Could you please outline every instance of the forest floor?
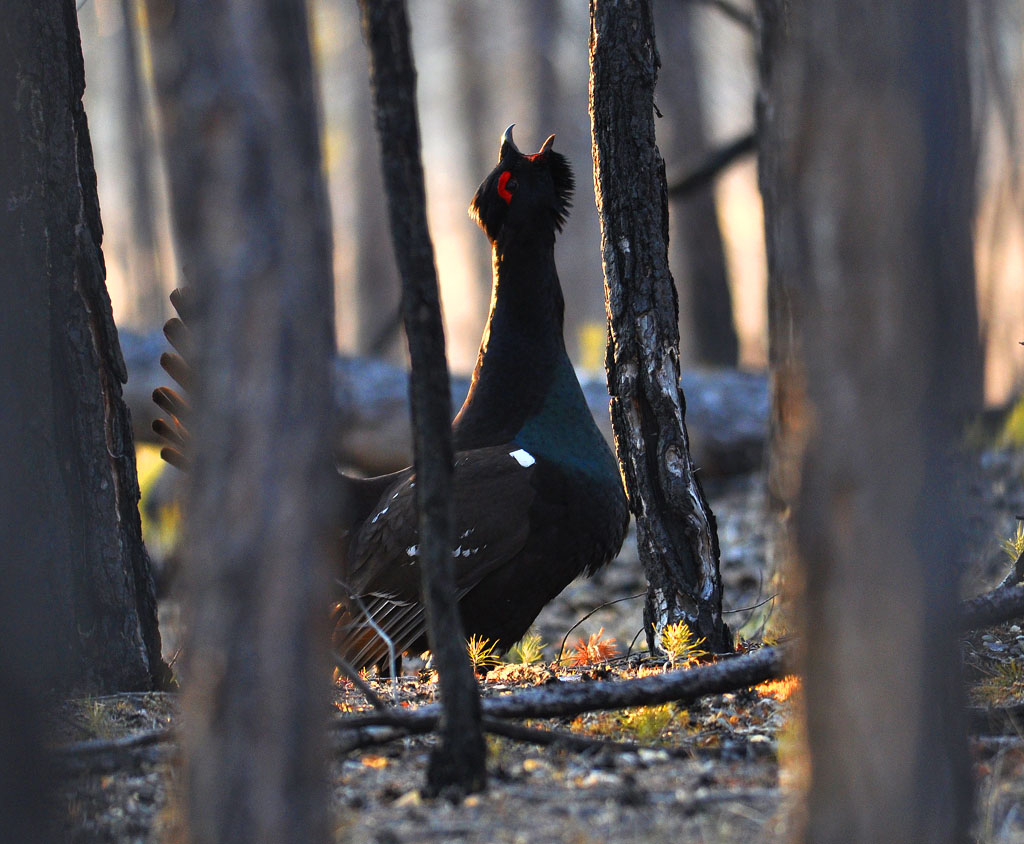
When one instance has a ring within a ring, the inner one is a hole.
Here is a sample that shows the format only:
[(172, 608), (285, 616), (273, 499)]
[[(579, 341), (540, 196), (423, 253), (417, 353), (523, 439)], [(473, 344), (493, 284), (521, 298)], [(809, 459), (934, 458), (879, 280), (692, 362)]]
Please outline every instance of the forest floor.
[[(800, 751), (799, 684), (789, 679), (730, 694), (709, 696), (685, 708), (672, 704), (529, 723), (540, 727), (637, 745), (633, 750), (611, 745), (581, 752), (489, 736), (489, 789), (458, 802), (421, 797), (432, 736), (414, 737), (335, 754), (330, 767), (334, 838), (338, 842), (443, 842), (533, 844), (540, 842), (747, 842), (784, 840), (794, 816), (795, 798), (806, 772)], [(482, 692), (490, 696), (541, 683), (577, 683), (663, 671), (665, 664), (648, 658), (640, 635), (642, 599), (644, 581), (634, 545), (629, 540), (618, 560), (592, 580), (573, 583), (540, 617), (534, 629), (545, 645), (541, 661), (529, 666), (480, 667)], [(67, 841), (155, 842), (171, 840), (180, 820), (174, 797), (180, 767), (171, 742), (153, 742), (105, 753), (78, 753), (67, 756), (63, 790), (68, 810)], [(734, 631), (752, 647), (785, 634), (774, 578), (765, 565), (763, 477), (754, 475), (706, 484), (718, 520), (728, 620)], [(1024, 507), (1024, 455), (993, 451), (979, 455), (979, 474), (965, 493), (969, 559), (965, 561), (965, 596), (994, 587), (1010, 567), (1000, 539), (1012, 536)], [(1004, 723), (970, 739), (977, 785), (977, 840), (991, 844), (1024, 841), (1024, 724)], [(152, 736), (177, 721), (176, 695), (149, 693), (67, 701), (55, 716), (58, 742)], [(1017, 624), (972, 633), (962, 644), (971, 702), (979, 706), (1003, 706), (1024, 702), (1024, 636)], [(435, 700), (433, 676), (413, 664), (397, 685), (398, 703), (411, 707)], [(335, 715), (370, 709), (365, 699), (350, 683), (338, 677), (334, 691)], [(176, 651), (173, 602), (162, 606), (166, 654)], [(370, 681), (385, 701), (396, 692), (389, 681)], [(564, 659), (553, 664), (565, 639)]]

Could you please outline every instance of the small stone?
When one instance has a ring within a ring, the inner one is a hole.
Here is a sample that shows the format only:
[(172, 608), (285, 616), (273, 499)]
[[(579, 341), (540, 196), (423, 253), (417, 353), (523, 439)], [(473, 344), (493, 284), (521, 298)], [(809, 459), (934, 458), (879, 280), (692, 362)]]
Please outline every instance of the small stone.
[(414, 789), (407, 792), (394, 801), (393, 805), (396, 807), (401, 807), (418, 806), (422, 804), (422, 798), (419, 789)]

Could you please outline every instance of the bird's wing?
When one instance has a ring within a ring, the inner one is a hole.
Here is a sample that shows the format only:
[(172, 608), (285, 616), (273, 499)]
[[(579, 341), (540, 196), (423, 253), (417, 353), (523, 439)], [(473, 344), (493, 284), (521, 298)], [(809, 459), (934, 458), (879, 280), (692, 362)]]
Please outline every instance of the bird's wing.
[[(348, 597), (343, 625), (336, 627), (335, 644), (353, 664), (362, 666), (383, 657), (387, 648), (379, 634), (383, 630), (399, 653), (424, 634), (425, 620), (420, 595), (419, 543), (415, 497), (416, 475), (404, 474), (383, 494), (352, 540), (342, 584)], [(530, 509), (536, 495), (533, 483), (535, 459), (514, 444), (456, 453), (454, 462), (453, 497), (455, 528), (452, 551), (458, 597), (462, 597), (490, 572), (511, 560), (524, 547), (530, 532)]]

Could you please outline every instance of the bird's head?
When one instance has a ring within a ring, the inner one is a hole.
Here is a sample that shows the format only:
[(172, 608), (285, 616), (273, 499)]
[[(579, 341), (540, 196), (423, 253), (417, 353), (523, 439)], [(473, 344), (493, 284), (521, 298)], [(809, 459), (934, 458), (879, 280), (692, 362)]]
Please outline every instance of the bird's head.
[(574, 188), (574, 177), (566, 157), (552, 150), (555, 135), (549, 136), (536, 154), (525, 155), (518, 150), (512, 136), (513, 123), (502, 136), (497, 166), (485, 179), (476, 192), (469, 210), (491, 241), (500, 246), (510, 240), (514, 233), (526, 230), (555, 232), (561, 230), (567, 218)]

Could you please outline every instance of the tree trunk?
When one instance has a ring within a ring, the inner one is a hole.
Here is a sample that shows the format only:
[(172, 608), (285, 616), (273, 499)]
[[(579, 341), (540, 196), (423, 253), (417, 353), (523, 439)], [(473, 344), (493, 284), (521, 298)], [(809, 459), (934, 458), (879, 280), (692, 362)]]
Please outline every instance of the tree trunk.
[(123, 53), (122, 106), (125, 144), (129, 161), (131, 248), (127, 266), (131, 276), (129, 288), (132, 294), (134, 314), (140, 326), (158, 327), (164, 319), (167, 311), (166, 293), (161, 275), (161, 264), (158, 246), (154, 181), (152, 166), (153, 142), (143, 89), (142, 68), (139, 44), (139, 26), (136, 12), (138, 0), (120, 0), (123, 23)]
[(14, 463), (4, 464), (3, 483), (10, 507), (2, 510), (5, 596), (18, 605), (18, 589), (42, 577), (39, 605), (53, 636), (54, 655), (45, 683), (90, 694), (150, 688), (166, 679), (161, 654), (152, 576), (141, 536), (133, 436), (121, 390), (126, 374), (105, 286), (101, 226), (89, 134), (82, 102), (84, 72), (74, 1), (11, 6), (2, 31), (2, 176), (6, 200), (0, 217), (5, 305), (0, 311), (4, 382), (3, 441), (13, 448)]
[[(680, 351), (683, 362), (735, 367), (738, 362), (739, 351), (722, 236), (719, 228), (713, 182), (708, 182), (688, 195), (671, 197), (669, 255), (680, 296)], [(669, 57), (660, 73), (658, 106), (665, 118), (658, 125), (661, 148), (671, 150), (667, 169), (677, 172), (684, 162), (696, 160), (709, 150), (700, 91), (700, 74), (694, 39), (694, 9), (691, 3), (654, 4), (656, 28), (665, 55)]]
[(182, 745), (185, 759), (185, 813), (192, 841), (321, 842), (327, 837), (323, 728), (327, 711), (328, 559), (338, 515), (331, 455), (330, 358), (334, 352), (330, 223), (322, 177), (316, 98), (304, 0), (180, 0), (172, 11), (158, 0), (149, 3), (156, 82), (169, 169), (178, 254), (189, 269), (196, 293), (193, 464), (187, 507), (186, 584), (190, 598)]
[(790, 0), (784, 27), (777, 3), (761, 3), (767, 33), (761, 60), (766, 77), (762, 143), (773, 296), (773, 341), (790, 320), (797, 343), (772, 349), (777, 393), (776, 470), (792, 507), (798, 579), (805, 590), (800, 602), (812, 777), (805, 840), (816, 842), (966, 842), (971, 799), (958, 666), (956, 544), (950, 498), (959, 467), (954, 455), (959, 423), (971, 405), (969, 367), (972, 345), (958, 326), (973, 321), (972, 288), (970, 133), (965, 51), (966, 12), (960, 1), (859, 4)]
[(364, 34), (369, 47), (371, 79), (381, 143), (384, 181), (388, 197), (394, 249), (403, 283), (402, 307), (411, 356), (410, 403), (412, 408), (421, 571), (429, 643), (438, 669), (440, 692), (444, 710), (440, 725), (441, 743), (431, 754), (426, 791), (437, 794), (450, 789), (462, 793), (482, 790), (486, 784), (485, 749), (481, 727), (479, 693), (468, 656), (457, 602), (453, 562), (451, 404), (434, 255), (427, 225), (425, 188), (415, 101), (416, 79), (404, 0), (361, 0)]
[(679, 387), (677, 299), (667, 260), (667, 199), (664, 166), (654, 140), (653, 98), (658, 64), (650, 0), (591, 0), (591, 110), (598, 208), (602, 226), (602, 245), (610, 334), (607, 368), (616, 446), (637, 528), (638, 543), (649, 585), (644, 616), (649, 646), (658, 651), (661, 632), (667, 624), (683, 621), (716, 652), (732, 651), (731, 635), (722, 618), (718, 539), (715, 520), (695, 474), (685, 423), (685, 399)]

